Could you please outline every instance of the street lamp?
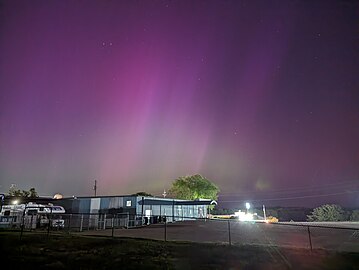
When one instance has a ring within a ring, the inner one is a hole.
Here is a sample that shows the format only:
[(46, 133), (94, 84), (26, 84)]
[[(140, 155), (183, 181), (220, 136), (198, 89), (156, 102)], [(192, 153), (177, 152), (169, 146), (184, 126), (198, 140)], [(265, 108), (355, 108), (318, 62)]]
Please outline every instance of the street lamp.
[(248, 214), (248, 210), (250, 209), (250, 204), (251, 203), (247, 202), (245, 204), (247, 211)]

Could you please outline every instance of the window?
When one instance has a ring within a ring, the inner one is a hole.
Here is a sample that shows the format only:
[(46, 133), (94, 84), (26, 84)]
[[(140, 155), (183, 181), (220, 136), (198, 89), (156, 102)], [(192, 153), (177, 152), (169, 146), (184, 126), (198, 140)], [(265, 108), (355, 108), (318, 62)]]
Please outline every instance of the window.
[(131, 200), (127, 200), (126, 202), (126, 206), (129, 207), (131, 207)]
[(31, 210), (33, 209), (27, 211), (28, 216), (29, 215), (36, 215), (38, 211), (36, 210)]
[(145, 216), (147, 217), (151, 217), (152, 214), (152, 210), (150, 210), (146, 209), (145, 212)]

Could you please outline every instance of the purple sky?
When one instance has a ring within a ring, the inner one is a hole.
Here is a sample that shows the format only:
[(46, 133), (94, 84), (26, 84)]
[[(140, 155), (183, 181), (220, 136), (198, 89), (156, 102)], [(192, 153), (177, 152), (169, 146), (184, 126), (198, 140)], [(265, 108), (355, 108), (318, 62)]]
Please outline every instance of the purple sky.
[(12, 184), (21, 189), (36, 188), (41, 195), (52, 195), (59, 192), (67, 196), (93, 195), (93, 181), (98, 180), (98, 195), (115, 195), (144, 191), (159, 195), (179, 176), (200, 173), (216, 183), (221, 188), (220, 199), (224, 206), (241, 205), (244, 199), (259, 204), (316, 206), (323, 203), (340, 203), (344, 206), (359, 206), (359, 6), (357, 1), (158, 1), (44, 1), (25, 1), (7, 0), (0, 3), (0, 192), (7, 192)]

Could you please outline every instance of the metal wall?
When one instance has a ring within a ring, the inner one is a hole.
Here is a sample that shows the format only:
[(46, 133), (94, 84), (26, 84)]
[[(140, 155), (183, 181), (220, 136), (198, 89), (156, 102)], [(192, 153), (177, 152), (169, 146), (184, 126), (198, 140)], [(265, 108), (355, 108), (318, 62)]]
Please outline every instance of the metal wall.
[[(161, 222), (165, 216), (167, 222), (171, 222), (201, 218), (206, 218), (207, 214), (207, 205), (185, 204), (189, 201), (172, 199), (136, 196), (110, 196), (108, 197), (84, 197), (65, 199), (61, 199), (54, 201), (54, 203), (63, 206), (67, 213), (76, 214), (119, 214), (128, 213), (130, 220), (133, 220), (136, 224), (138, 218), (145, 220), (147, 224)], [(97, 223), (99, 221), (95, 220), (93, 222)]]

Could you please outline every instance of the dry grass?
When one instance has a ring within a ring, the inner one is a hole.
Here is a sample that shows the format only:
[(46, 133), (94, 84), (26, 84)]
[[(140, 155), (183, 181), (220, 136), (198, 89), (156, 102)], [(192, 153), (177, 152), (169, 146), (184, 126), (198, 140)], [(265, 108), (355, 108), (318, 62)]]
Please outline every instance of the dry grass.
[(318, 249), (312, 253), (308, 250), (294, 249), (282, 249), (275, 247), (247, 246), (233, 246), (210, 244), (201, 244), (181, 242), (169, 242), (124, 238), (84, 237), (65, 235), (52, 235), (48, 238), (45, 234), (26, 233), (20, 242), (19, 232), (0, 232), (0, 244), (2, 257), (6, 259), (6, 263), (12, 266), (12, 269), (114, 269), (226, 269), (354, 269), (359, 263), (359, 253), (329, 253)]

